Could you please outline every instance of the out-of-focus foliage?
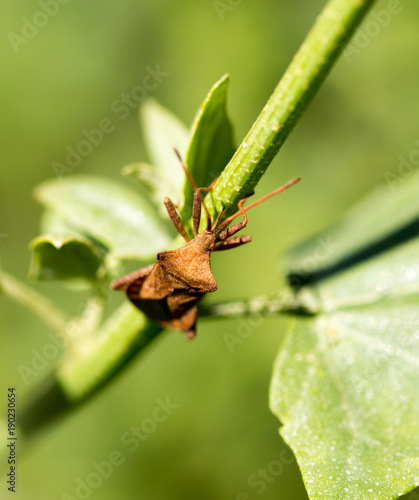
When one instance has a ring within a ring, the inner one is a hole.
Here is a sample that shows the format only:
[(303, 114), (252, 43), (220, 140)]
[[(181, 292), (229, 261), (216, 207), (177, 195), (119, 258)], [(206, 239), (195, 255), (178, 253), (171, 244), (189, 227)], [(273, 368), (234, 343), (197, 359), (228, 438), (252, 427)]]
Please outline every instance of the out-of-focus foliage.
[[(146, 96), (156, 98), (189, 125), (212, 83), (227, 71), (230, 75), (229, 110), (238, 142), (247, 132), (324, 3), (316, 0), (243, 2), (222, 12), (211, 2), (128, 1), (58, 2), (6, 2), (1, 15), (2, 140), (0, 247), (3, 268), (23, 279), (29, 268), (28, 244), (39, 232), (40, 208), (31, 194), (34, 186), (57, 175), (99, 174), (121, 182), (120, 168), (135, 161), (147, 161), (139, 130), (137, 108)], [(40, 449), (33, 447), (19, 463), (18, 500), (46, 500), (76, 494), (77, 484), (85, 483), (103, 462), (121, 453), (110, 474), (91, 490), (101, 500), (116, 498), (248, 499), (307, 498), (297, 466), (276, 432), (278, 423), (266, 406), (271, 367), (287, 321), (255, 318), (250, 322), (242, 320), (201, 324), (198, 339), (188, 345), (179, 334), (169, 332), (107, 392), (53, 431)], [(389, 13), (387, 1), (378, 2), (350, 51), (346, 52), (256, 191), (262, 195), (297, 174), (304, 178), (292, 197), (274, 199), (252, 211), (247, 231), (254, 236), (252, 245), (213, 256), (213, 269), (218, 285), (217, 300), (245, 297), (278, 288), (281, 279), (278, 263), (283, 252), (298, 240), (334, 221), (351, 203), (380, 182), (387, 186), (390, 199), (400, 183), (405, 183), (418, 163), (417, 92), (419, 76), (417, 61), (419, 7), (414, 2), (399, 1), (397, 12)], [(62, 350), (49, 331), (16, 305), (0, 299), (2, 353), (0, 366), (2, 395), (8, 385), (15, 385), (20, 398), (53, 367)], [(83, 304), (86, 296), (62, 288), (59, 284), (48, 283), (35, 285), (74, 315)], [(151, 425), (153, 411), (168, 399), (174, 408), (165, 420)], [(221, 334), (243, 335), (231, 352)], [(119, 294), (109, 296), (111, 308), (124, 299)], [(22, 377), (22, 366), (31, 368), (31, 376)], [(143, 441), (132, 434), (139, 426)]]
[(419, 319), (418, 210), (412, 195), (419, 188), (419, 175), (414, 175), (388, 199), (387, 193), (380, 188), (365, 198), (338, 224), (309, 239), (305, 244), (287, 254), (291, 280), (304, 296), (316, 305), (313, 316), (296, 318), (279, 353), (275, 366), (271, 389), (271, 406), (282, 422), (281, 434), (296, 453), (310, 497), (331, 500), (336, 498), (393, 499), (415, 487), (419, 479), (417, 461), (419, 446), (418, 402), (416, 396), (419, 383)]

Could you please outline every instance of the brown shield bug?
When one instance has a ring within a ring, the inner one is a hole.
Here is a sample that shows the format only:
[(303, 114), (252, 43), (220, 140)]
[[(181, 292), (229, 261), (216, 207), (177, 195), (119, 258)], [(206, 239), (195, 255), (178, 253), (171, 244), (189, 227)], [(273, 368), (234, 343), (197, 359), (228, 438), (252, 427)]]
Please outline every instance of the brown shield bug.
[[(194, 190), (192, 217), (194, 239), (190, 239), (175, 207), (169, 198), (165, 198), (164, 203), (170, 218), (176, 229), (186, 241), (185, 245), (177, 249), (158, 253), (156, 263), (122, 277), (111, 284), (111, 289), (125, 291), (131, 302), (151, 319), (163, 327), (181, 330), (188, 339), (195, 338), (199, 300), (207, 293), (217, 291), (217, 285), (210, 267), (210, 256), (212, 252), (236, 247), (251, 241), (251, 236), (233, 236), (247, 225), (246, 211), (297, 183), (301, 178), (296, 178), (267, 195), (244, 208), (243, 204), (248, 197), (242, 199), (238, 204), (238, 211), (221, 222), (222, 210), (213, 224), (211, 218), (200, 191), (210, 191), (215, 181), (207, 188), (198, 188), (186, 166), (176, 151), (185, 172)], [(207, 227), (200, 233), (198, 232), (202, 205), (206, 213)], [(230, 223), (241, 214), (244, 220), (228, 227)]]

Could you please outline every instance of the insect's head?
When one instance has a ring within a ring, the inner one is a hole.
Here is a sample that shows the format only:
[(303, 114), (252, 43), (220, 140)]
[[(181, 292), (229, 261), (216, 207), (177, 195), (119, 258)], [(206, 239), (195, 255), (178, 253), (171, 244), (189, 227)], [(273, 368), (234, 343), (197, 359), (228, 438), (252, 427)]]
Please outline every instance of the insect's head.
[(217, 234), (212, 231), (211, 229), (209, 230), (206, 228), (200, 233), (195, 237), (195, 240), (196, 244), (204, 250), (209, 250), (211, 252), (218, 240), (217, 238)]

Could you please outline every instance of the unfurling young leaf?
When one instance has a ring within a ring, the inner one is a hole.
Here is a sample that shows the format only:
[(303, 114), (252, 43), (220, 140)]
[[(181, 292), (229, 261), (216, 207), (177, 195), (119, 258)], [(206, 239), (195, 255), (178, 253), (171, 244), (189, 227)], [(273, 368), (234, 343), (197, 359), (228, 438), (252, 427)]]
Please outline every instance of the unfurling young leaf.
[(103, 265), (104, 253), (89, 239), (79, 235), (73, 234), (58, 234), (53, 236), (46, 235), (37, 237), (31, 244), (33, 252), (31, 267), (29, 273), (29, 278), (33, 280), (48, 280), (71, 279), (79, 278), (94, 281), (103, 277)]

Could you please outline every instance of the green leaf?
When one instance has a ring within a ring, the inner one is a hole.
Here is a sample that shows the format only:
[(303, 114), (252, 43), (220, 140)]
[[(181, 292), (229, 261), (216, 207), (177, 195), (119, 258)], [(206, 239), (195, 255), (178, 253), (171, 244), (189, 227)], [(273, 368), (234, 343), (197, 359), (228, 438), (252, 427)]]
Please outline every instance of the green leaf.
[[(164, 203), (164, 199), (167, 195), (172, 200), (183, 200), (183, 195), (180, 191), (175, 195), (176, 188), (170, 186), (161, 170), (151, 165), (141, 162), (126, 165), (122, 170), (122, 174), (136, 178), (148, 191), (150, 196), (155, 202), (158, 212), (163, 218), (167, 219), (168, 215)], [(179, 173), (180, 177), (184, 173)]]
[(300, 319), (293, 321), (292, 328), (276, 362), (271, 388), (271, 408), (284, 425), (279, 432), (295, 452), (310, 499), (351, 500), (355, 498), (366, 500), (381, 500), (397, 498), (419, 484), (419, 403), (417, 395), (419, 384), (419, 295), (415, 294), (402, 301), (387, 299), (379, 303), (322, 314), (312, 319)]
[(57, 216), (54, 223), (58, 225), (57, 220), (74, 231), (95, 240), (108, 249), (112, 256), (118, 259), (149, 259), (155, 256), (156, 252), (163, 250), (168, 246), (171, 240), (168, 225), (163, 221), (150, 202), (128, 187), (115, 181), (99, 177), (79, 176), (69, 176), (62, 180), (50, 180), (38, 186), (35, 192), (36, 197), (50, 212), (54, 212)]
[[(199, 110), (192, 127), (192, 135), (186, 155), (186, 163), (193, 176), (198, 187), (207, 187), (221, 173), (232, 157), (235, 150), (232, 126), (227, 114), (226, 108), (229, 79), (229, 75), (224, 75), (211, 89)], [(185, 219), (190, 217), (193, 197), (193, 191), (190, 186), (185, 185), (185, 204), (186, 210), (183, 215)]]
[(419, 292), (419, 238), (415, 238), (377, 255), (339, 274), (332, 275), (310, 288), (314, 290), (322, 305), (322, 309), (326, 311), (370, 303), (377, 302), (387, 297), (396, 297), (400, 298)]
[(142, 118), (148, 152), (154, 166), (141, 163), (130, 164), (123, 169), (123, 174), (135, 176), (152, 191), (154, 199), (160, 204), (167, 195), (177, 206), (182, 207), (181, 215), (184, 221), (190, 219), (193, 199), (193, 190), (185, 176), (174, 153), (174, 148), (179, 150), (198, 187), (206, 187), (219, 175), (230, 160), (235, 151), (232, 126), (226, 112), (227, 94), (229, 79), (228, 75), (224, 75), (210, 90), (199, 110), (193, 124), (190, 141), (188, 131), (175, 116), (152, 99), (148, 100), (142, 109)]
[(29, 278), (33, 280), (52, 280), (82, 278), (93, 281), (101, 277), (103, 270), (102, 266), (104, 255), (92, 241), (87, 238), (78, 235), (70, 234), (62, 234), (60, 235), (46, 235), (38, 237), (31, 242), (31, 247), (33, 251), (33, 255), (29, 274)]
[[(122, 174), (124, 175), (136, 177), (139, 181), (153, 193), (155, 193), (163, 188), (166, 184), (166, 180), (162, 171), (155, 167), (146, 163), (142, 162), (136, 162), (138, 163), (133, 163), (126, 166), (122, 169)], [(161, 203), (162, 199), (160, 198), (155, 200), (156, 204), (160, 201)]]
[(77, 236), (82, 236), (74, 232), (70, 225), (57, 213), (51, 210), (46, 209), (41, 216), (40, 225), (40, 230), (41, 234), (51, 234), (56, 235), (70, 233)]
[(401, 237), (406, 238), (418, 232), (419, 208), (419, 175), (411, 177), (395, 190), (388, 184), (380, 187), (369, 195), (345, 215), (340, 221), (296, 247), (286, 255), (285, 266), (288, 273), (298, 276), (310, 274), (318, 275), (340, 265), (345, 265), (365, 256), (369, 253), (375, 252), (394, 243)]
[(153, 99), (148, 99), (141, 108), (141, 118), (147, 150), (152, 166), (141, 163), (130, 165), (124, 169), (123, 173), (134, 174), (147, 185), (152, 188), (154, 199), (159, 206), (163, 206), (163, 200), (167, 196), (179, 207), (183, 202), (183, 192), (185, 181), (185, 176), (174, 150), (176, 148), (184, 157), (189, 140), (189, 132), (180, 120)]
[(294, 283), (305, 285), (297, 292), (297, 298), (304, 296), (305, 303), (317, 304), (311, 317), (295, 319), (277, 359), (271, 386), (271, 408), (284, 425), (280, 432), (296, 454), (310, 498), (335, 499), (394, 499), (419, 485), (419, 400), (416, 395), (419, 382), (419, 233), (417, 225), (419, 206), (414, 195), (418, 187), (418, 177), (410, 180), (391, 196), (384, 189), (378, 191), (361, 203), (338, 225), (307, 242), (291, 253), (289, 261)]

